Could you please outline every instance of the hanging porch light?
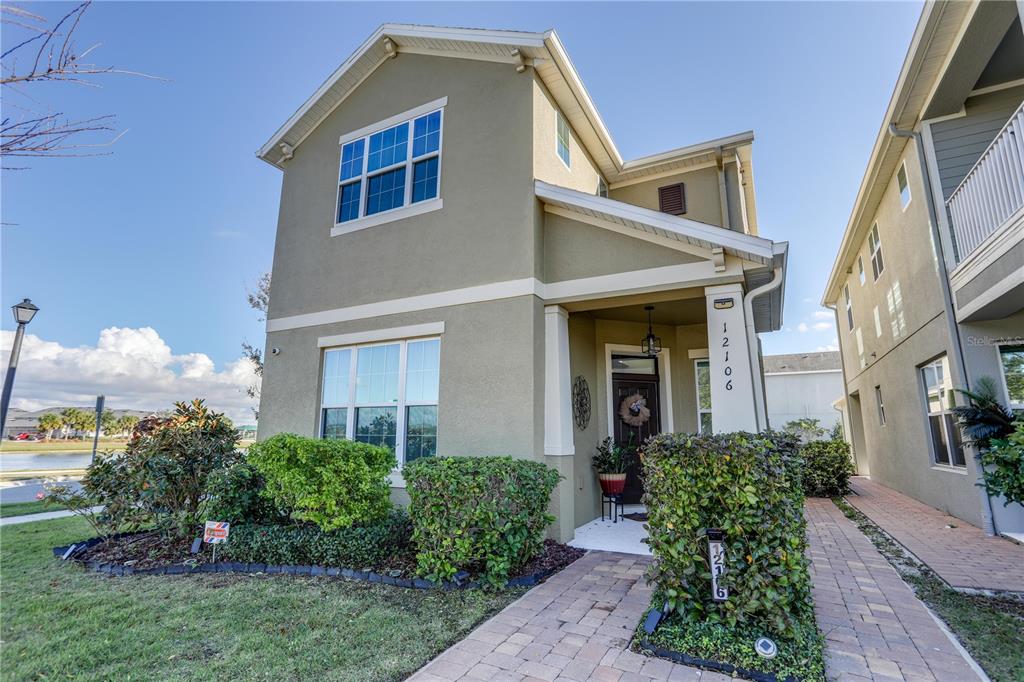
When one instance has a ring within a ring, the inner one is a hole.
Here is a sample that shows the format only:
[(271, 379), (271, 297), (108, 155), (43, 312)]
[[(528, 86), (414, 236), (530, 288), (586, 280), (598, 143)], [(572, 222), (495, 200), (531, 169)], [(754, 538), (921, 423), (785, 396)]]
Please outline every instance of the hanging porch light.
[(653, 333), (651, 314), (655, 306), (649, 305), (644, 308), (647, 312), (648, 320), (648, 330), (647, 334), (642, 341), (641, 345), (643, 353), (649, 357), (657, 357), (660, 353), (662, 349), (661, 339)]

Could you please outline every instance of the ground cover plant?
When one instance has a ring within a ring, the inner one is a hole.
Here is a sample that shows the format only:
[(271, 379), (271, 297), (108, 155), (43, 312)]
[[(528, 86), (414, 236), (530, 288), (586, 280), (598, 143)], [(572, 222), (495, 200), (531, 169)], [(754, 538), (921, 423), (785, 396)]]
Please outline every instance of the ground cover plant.
[(840, 497), (832, 500), (845, 515), (853, 521), (912, 588), (918, 597), (938, 615), (994, 682), (1019, 682), (1024, 679), (1024, 656), (1020, 644), (1024, 639), (1024, 602), (1017, 597), (966, 593), (952, 588), (861, 512)]
[(402, 680), (446, 648), (467, 635), (474, 626), (523, 594), (520, 588), (500, 592), (416, 590), (336, 579), (224, 574), (108, 578), (54, 558), (50, 548), (89, 537), (90, 527), (77, 517), (0, 527), (0, 638), (3, 642), (3, 679), (175, 679), (362, 680), (373, 681)]
[(800, 455), (803, 462), (801, 477), (804, 494), (809, 497), (832, 497), (846, 494), (850, 491), (849, 480), (854, 471), (849, 445), (844, 440), (814, 440), (800, 447)]
[[(798, 437), (790, 434), (770, 432), (760, 434), (742, 433), (707, 435), (661, 434), (644, 445), (645, 503), (648, 510), (649, 543), (655, 558), (650, 574), (655, 586), (652, 608), (667, 608), (668, 614), (654, 634), (671, 649), (700, 659), (713, 654), (714, 660), (742, 667), (750, 667), (755, 634), (773, 637), (783, 655), (754, 668), (767, 671), (774, 665), (799, 679), (821, 679), (821, 639), (814, 622), (806, 544)], [(706, 528), (722, 530), (725, 570), (717, 581), (730, 595), (723, 601), (713, 601), (707, 534)]]

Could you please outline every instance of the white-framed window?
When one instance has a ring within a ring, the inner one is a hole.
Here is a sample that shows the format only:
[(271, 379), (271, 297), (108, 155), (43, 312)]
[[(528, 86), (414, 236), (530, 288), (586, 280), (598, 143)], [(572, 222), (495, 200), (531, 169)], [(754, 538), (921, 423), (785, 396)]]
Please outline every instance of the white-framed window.
[(712, 424), (711, 381), (710, 372), (710, 361), (706, 359), (698, 359), (694, 361), (696, 390), (698, 433), (713, 433)]
[(848, 321), (848, 329), (852, 332), (854, 325), (852, 306), (852, 302), (850, 294), (849, 286), (848, 284), (844, 286), (844, 298), (847, 321)]
[(1007, 345), (999, 347), (1001, 366), (1008, 399), (1010, 407), (1015, 410), (1024, 410), (1024, 345)]
[(418, 458), (435, 455), (437, 450), (437, 428), (440, 338), (424, 338), (328, 349), (324, 350), (320, 427), (322, 438), (342, 438), (384, 446), (395, 451), (399, 467)]
[(953, 390), (947, 357), (944, 355), (920, 368), (924, 391), (926, 416), (928, 420), (933, 461), (939, 465), (961, 467), (966, 466), (960, 429), (952, 410), (954, 406)]
[(882, 334), (882, 324), (881, 326), (879, 307), (874, 305), (873, 311), (873, 315), (876, 334), (876, 338), (881, 338)]
[(900, 196), (901, 204), (904, 209), (908, 206), (911, 201), (911, 191), (909, 186), (905, 163), (902, 163), (897, 173), (897, 182)]
[(568, 124), (561, 112), (559, 110), (556, 114), (556, 152), (558, 156), (567, 167), (571, 168), (570, 149), (571, 132)]
[(862, 256), (858, 256), (858, 272), (859, 282), (862, 287), (865, 283), (866, 279)]
[(884, 403), (880, 385), (876, 385), (874, 389), (877, 407), (878, 417), (880, 426), (886, 426), (886, 417)]
[(868, 237), (870, 258), (872, 266), (873, 280), (876, 281), (884, 269), (884, 265), (877, 223), (875, 223), (870, 230)]
[(597, 192), (596, 191), (597, 196), (607, 198), (608, 196), (608, 186), (603, 177), (599, 177), (598, 181)]
[(863, 338), (861, 328), (858, 327), (855, 331), (855, 336), (859, 361), (860, 367), (862, 368), (866, 367), (866, 358), (864, 352)]
[(390, 119), (377, 128), (366, 129), (357, 132), (355, 137), (345, 135), (341, 141), (339, 181), (335, 221), (336, 226), (439, 198), (443, 105), (429, 111), (413, 110), (407, 119), (398, 121)]

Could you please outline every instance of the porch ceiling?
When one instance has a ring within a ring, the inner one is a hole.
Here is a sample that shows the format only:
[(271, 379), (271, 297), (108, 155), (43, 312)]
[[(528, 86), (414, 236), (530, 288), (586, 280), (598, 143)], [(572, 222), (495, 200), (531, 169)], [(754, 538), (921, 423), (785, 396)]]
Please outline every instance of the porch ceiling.
[[(652, 303), (655, 307), (652, 313), (652, 322), (656, 325), (681, 325), (702, 324), (706, 322), (706, 299), (702, 296), (698, 298), (693, 298)], [(621, 306), (604, 308), (587, 311), (587, 314), (594, 318), (647, 324), (647, 314), (643, 304)]]

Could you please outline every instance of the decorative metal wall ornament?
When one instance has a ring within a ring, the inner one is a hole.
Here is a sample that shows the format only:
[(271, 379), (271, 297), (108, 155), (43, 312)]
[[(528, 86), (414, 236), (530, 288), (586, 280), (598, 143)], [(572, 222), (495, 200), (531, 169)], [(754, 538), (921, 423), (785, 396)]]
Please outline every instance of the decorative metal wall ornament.
[(649, 305), (644, 308), (647, 312), (648, 318), (648, 331), (641, 344), (642, 350), (644, 354), (650, 357), (657, 357), (660, 353), (662, 349), (661, 339), (653, 333), (651, 316), (654, 306)]
[(572, 406), (575, 425), (581, 431), (585, 430), (589, 424), (591, 416), (591, 396), (588, 384), (584, 376), (580, 375), (575, 378), (572, 387)]
[(650, 419), (650, 410), (647, 406), (646, 399), (638, 392), (630, 395), (625, 398), (620, 405), (619, 411), (619, 415), (623, 422), (633, 427), (640, 427)]

